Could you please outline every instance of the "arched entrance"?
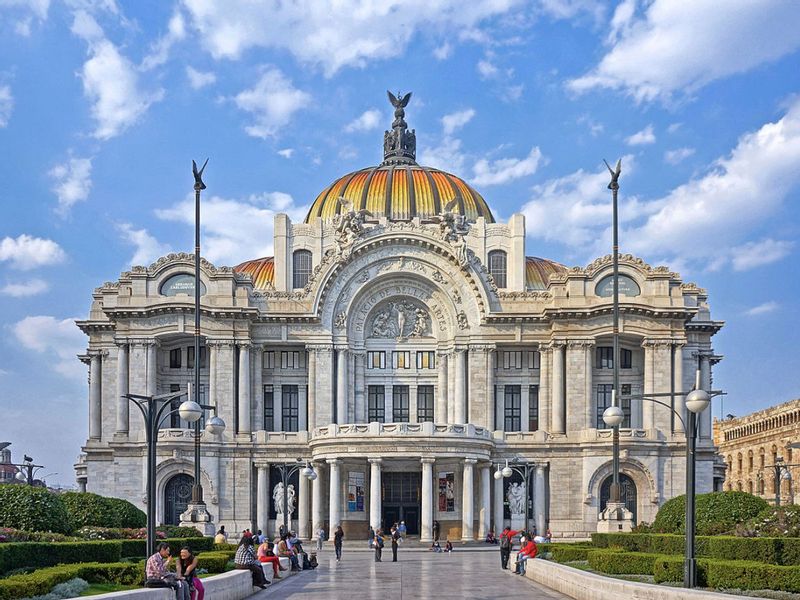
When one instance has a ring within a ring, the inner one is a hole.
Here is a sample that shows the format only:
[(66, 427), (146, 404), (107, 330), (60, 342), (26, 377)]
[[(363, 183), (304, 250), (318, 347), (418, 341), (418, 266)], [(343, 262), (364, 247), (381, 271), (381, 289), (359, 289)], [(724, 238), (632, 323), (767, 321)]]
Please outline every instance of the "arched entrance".
[(177, 525), (180, 523), (180, 515), (186, 510), (191, 497), (194, 481), (193, 477), (187, 474), (180, 473), (169, 479), (164, 488), (164, 524)]
[[(637, 492), (635, 482), (627, 475), (620, 472), (620, 498), (627, 508), (632, 514), (634, 523), (637, 523)], [(600, 491), (600, 512), (604, 511), (610, 496), (610, 490), (613, 479), (613, 476), (609, 476), (603, 481)]]

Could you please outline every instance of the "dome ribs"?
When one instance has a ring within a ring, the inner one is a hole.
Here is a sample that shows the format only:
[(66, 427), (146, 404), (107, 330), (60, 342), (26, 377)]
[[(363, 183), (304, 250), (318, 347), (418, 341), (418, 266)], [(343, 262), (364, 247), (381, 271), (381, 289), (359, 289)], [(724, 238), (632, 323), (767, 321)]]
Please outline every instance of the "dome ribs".
[(416, 192), (411, 169), (405, 167), (404, 169), (406, 177), (406, 188), (408, 192), (409, 210), (410, 217), (417, 216), (416, 197)]
[(433, 197), (433, 209), (434, 207), (433, 215), (442, 213), (442, 204), (439, 193), (437, 185), (429, 169), (423, 168), (423, 171), (429, 183), (430, 187)]
[(385, 195), (384, 204), (384, 214), (387, 218), (392, 219), (398, 218), (396, 215), (396, 208), (397, 210), (396, 202), (393, 202), (394, 191), (393, 187), (394, 167), (390, 166), (387, 170), (386, 177)]

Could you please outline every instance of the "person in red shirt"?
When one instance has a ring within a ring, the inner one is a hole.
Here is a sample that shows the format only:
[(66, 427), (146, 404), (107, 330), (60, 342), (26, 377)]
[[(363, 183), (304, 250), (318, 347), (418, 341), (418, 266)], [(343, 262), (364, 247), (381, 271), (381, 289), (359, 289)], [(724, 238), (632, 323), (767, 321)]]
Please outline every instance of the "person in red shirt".
[(513, 544), (513, 537), (519, 534), (519, 531), (511, 530), (511, 528), (506, 526), (499, 536), (499, 542), (501, 558), (501, 565), (502, 569), (508, 569), (508, 563)]
[(529, 539), (521, 549), (517, 556), (516, 569), (514, 573), (520, 575), (525, 575), (525, 562), (536, 557), (538, 549), (534, 541)]

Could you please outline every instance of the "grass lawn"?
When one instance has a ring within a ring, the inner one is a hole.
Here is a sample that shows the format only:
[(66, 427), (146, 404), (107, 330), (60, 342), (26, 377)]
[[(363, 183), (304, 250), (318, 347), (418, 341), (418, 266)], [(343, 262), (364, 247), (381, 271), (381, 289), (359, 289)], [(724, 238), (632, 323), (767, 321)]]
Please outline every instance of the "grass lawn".
[(79, 595), (82, 596), (89, 596), (127, 590), (138, 589), (142, 586), (134, 585), (122, 585), (107, 583), (94, 583), (89, 585), (89, 588)]

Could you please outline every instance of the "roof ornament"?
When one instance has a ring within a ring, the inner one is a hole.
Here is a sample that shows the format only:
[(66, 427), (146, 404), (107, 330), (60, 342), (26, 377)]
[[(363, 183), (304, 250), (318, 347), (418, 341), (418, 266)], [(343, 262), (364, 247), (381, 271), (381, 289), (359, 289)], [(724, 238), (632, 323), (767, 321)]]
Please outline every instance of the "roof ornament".
[(384, 132), (384, 165), (393, 164), (415, 164), (416, 152), (416, 141), (415, 130), (408, 130), (407, 124), (404, 119), (405, 113), (404, 108), (408, 105), (412, 92), (403, 95), (399, 92), (396, 96), (387, 90), (387, 94), (390, 102), (395, 109), (392, 130)]

